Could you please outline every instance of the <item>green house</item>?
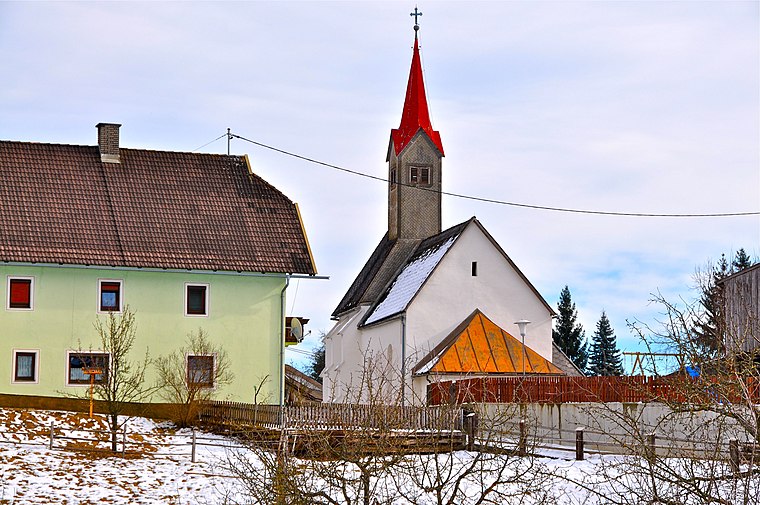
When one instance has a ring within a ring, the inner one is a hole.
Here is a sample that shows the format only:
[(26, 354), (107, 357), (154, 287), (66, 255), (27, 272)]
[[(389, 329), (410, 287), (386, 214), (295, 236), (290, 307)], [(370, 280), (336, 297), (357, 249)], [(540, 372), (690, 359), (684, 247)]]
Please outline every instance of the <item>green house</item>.
[[(92, 363), (106, 362), (93, 323), (128, 306), (135, 314), (138, 335), (132, 351), (139, 360), (148, 349), (152, 358), (182, 348), (189, 333), (202, 330), (227, 353), (235, 381), (216, 390), (216, 398), (252, 402), (254, 387), (264, 382), (264, 389), (257, 398), (279, 403), (283, 387), (284, 294), (290, 277), (317, 274), (297, 205), (252, 172), (247, 156), (170, 152), (120, 148), (119, 125), (100, 123), (97, 147), (0, 141), (0, 278), (4, 283), (0, 304), (0, 394), (58, 396), (86, 387), (81, 349), (88, 349)], [(195, 369), (214, 366), (214, 356), (187, 356), (189, 366)]]

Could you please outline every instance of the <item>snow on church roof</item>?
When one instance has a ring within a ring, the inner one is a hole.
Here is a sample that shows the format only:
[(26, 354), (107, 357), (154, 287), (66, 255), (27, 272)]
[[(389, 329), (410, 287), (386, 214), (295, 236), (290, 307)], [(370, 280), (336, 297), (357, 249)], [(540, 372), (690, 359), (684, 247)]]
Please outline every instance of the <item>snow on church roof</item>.
[(380, 302), (369, 313), (363, 324), (366, 325), (374, 323), (404, 311), (432, 272), (457, 238), (458, 234), (444, 241), (432, 245), (419, 251), (401, 270)]

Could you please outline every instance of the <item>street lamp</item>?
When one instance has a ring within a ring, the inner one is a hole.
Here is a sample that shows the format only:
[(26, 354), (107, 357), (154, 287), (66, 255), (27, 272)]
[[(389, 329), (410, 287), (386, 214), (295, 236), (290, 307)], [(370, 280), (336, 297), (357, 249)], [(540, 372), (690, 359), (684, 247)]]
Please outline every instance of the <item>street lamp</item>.
[(526, 326), (531, 322), (525, 319), (517, 321), (513, 324), (518, 324), (519, 332), (522, 338), (522, 374), (525, 378), (525, 344)]

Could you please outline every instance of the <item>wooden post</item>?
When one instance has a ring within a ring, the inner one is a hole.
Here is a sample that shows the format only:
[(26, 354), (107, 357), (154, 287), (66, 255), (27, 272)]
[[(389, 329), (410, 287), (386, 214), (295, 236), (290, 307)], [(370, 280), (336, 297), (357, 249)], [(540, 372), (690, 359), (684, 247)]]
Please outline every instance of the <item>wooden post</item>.
[(466, 444), (466, 448), (469, 452), (474, 450), (474, 424), (475, 412), (469, 412), (465, 414), (465, 420), (464, 420), (467, 439)]
[(196, 462), (196, 432), (194, 427), (192, 430), (192, 441), (191, 458), (191, 462), (194, 463)]
[(49, 449), (51, 450), (53, 449), (54, 439), (54, 421), (51, 420), (50, 424), (49, 441)]
[(656, 435), (654, 432), (647, 435), (647, 458), (652, 465), (656, 461)]
[(740, 470), (740, 456), (738, 440), (736, 439), (729, 439), (729, 457), (730, 461), (731, 469), (734, 475), (738, 474)]
[(519, 432), (518, 455), (521, 456), (525, 456), (527, 453), (527, 434), (526, 423), (524, 419), (519, 420), (519, 428), (520, 434)]
[(576, 427), (576, 460), (580, 461), (584, 460), (584, 427)]
[(126, 450), (126, 425), (123, 426), (122, 437), (122, 452), (121, 450), (122, 457), (124, 457)]

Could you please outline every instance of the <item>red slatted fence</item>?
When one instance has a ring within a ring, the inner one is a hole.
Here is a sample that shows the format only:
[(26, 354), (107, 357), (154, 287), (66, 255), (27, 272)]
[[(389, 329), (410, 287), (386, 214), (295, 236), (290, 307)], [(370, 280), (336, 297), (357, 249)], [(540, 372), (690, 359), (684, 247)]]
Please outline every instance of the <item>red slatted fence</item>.
[(434, 383), (428, 385), (428, 404), (433, 405), (471, 403), (566, 403), (589, 402), (646, 402), (659, 401), (680, 402), (729, 401), (734, 403), (751, 401), (760, 403), (760, 381), (755, 377), (737, 379), (733, 377), (712, 377), (693, 379), (681, 377), (650, 377), (638, 376), (604, 377), (519, 377), (484, 377)]

